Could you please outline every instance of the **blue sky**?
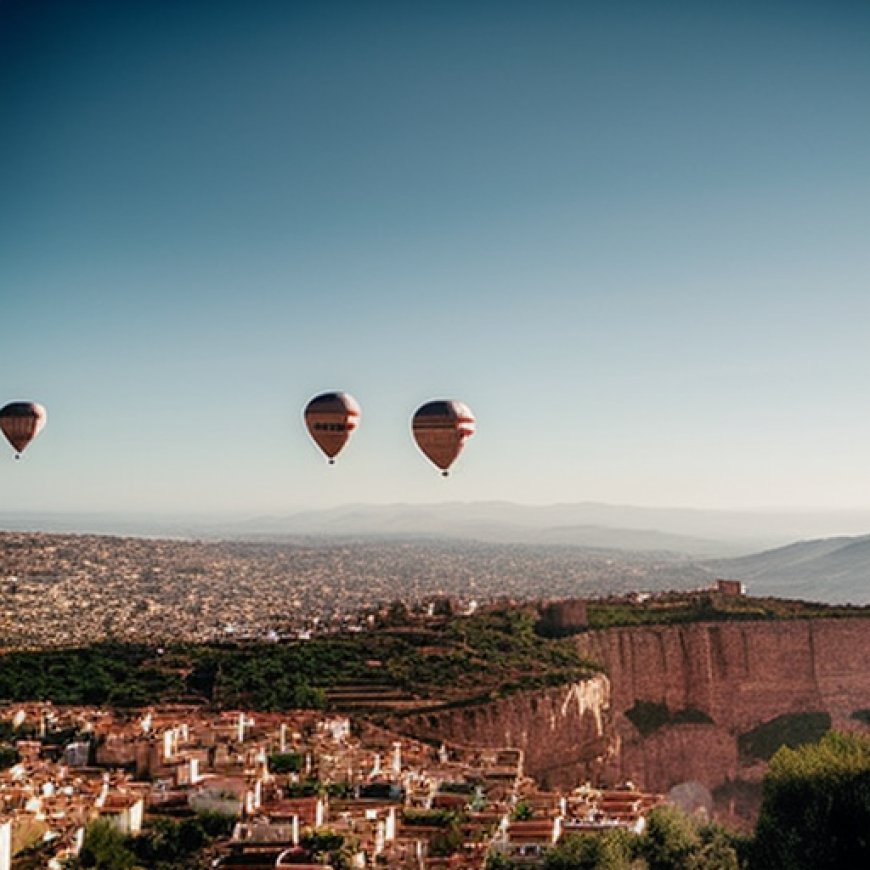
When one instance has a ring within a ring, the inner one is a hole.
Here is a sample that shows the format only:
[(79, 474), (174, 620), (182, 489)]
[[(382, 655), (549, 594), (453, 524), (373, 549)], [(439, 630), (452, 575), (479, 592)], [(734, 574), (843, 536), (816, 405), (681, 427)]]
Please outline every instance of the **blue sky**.
[[(0, 400), (34, 399), (48, 406), (49, 424), (20, 462), (0, 461), (0, 507), (5, 510), (272, 511), (355, 502), (503, 499), (535, 503), (587, 501), (707, 507), (870, 507), (870, 108), (870, 5), (863, 3), (440, 2), (436, 3), (2, 2), (0, 16)], [(477, 413), (478, 430), (449, 480), (444, 482), (410, 442), (412, 410), (431, 398), (460, 398)], [(312, 394), (347, 389), (363, 405), (362, 425), (335, 468), (327, 467), (302, 428), (301, 409)]]

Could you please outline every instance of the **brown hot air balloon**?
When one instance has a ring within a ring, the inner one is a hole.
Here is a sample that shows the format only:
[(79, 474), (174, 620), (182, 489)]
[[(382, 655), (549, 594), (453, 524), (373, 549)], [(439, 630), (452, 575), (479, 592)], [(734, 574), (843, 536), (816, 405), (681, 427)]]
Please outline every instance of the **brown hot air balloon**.
[(431, 462), (441, 469), (444, 477), (448, 476), (448, 470), (461, 452), (467, 439), (475, 433), (475, 419), (469, 407), (462, 402), (450, 400), (435, 400), (422, 405), (414, 415), (412, 423), (412, 432), (418, 446)]
[(334, 459), (347, 443), (351, 434), (359, 424), (361, 413), (360, 406), (353, 397), (344, 392), (327, 392), (314, 397), (307, 405), (304, 412), (305, 423), (312, 438), (329, 459), (330, 464), (334, 464)]
[(44, 407), (36, 403), (22, 401), (9, 403), (0, 410), (0, 429), (15, 450), (17, 458), (44, 427), (46, 420), (46, 411)]

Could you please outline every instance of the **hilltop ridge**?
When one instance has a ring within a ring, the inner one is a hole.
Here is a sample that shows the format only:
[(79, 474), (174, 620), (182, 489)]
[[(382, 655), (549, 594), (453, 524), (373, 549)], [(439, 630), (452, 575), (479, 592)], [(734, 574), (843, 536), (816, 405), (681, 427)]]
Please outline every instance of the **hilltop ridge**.
[(849, 603), (862, 604), (870, 602), (870, 534), (856, 537), (839, 537), (795, 542), (783, 547), (728, 560), (717, 560), (704, 563), (714, 572), (726, 572), (730, 576), (738, 577), (760, 593), (771, 595), (785, 595), (796, 598), (820, 598), (833, 603)]

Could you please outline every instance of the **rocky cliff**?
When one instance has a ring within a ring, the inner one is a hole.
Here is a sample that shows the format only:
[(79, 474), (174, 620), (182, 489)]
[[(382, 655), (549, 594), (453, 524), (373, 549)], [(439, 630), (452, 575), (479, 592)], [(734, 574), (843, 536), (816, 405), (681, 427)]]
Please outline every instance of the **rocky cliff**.
[(766, 622), (726, 622), (616, 629), (586, 633), (577, 637), (581, 652), (602, 664), (612, 683), (612, 704), (622, 714), (640, 700), (665, 703), (671, 710), (695, 708), (709, 715), (715, 723), (736, 731), (744, 731), (784, 713), (825, 709), (831, 714), (834, 727), (854, 727), (851, 715), (857, 707), (870, 705), (870, 619), (821, 619)]
[[(870, 707), (870, 619), (820, 619), (770, 622), (728, 622), (618, 629), (585, 633), (576, 640), (584, 654), (602, 664), (611, 681), (612, 720), (619, 743), (618, 775), (641, 781), (648, 789), (665, 790), (684, 780), (695, 779), (712, 789), (743, 779), (757, 781), (761, 773), (759, 752), (753, 750), (753, 734), (768, 734), (768, 744), (776, 739), (774, 723), (779, 722), (784, 733), (806, 713), (822, 714), (834, 729), (852, 729), (862, 727), (852, 714)], [(654, 705), (667, 713), (645, 727), (640, 714)]]
[(403, 720), (401, 728), (419, 736), (469, 746), (512, 747), (524, 750), (524, 770), (545, 787), (571, 788), (581, 781), (598, 779), (605, 767), (614, 763), (614, 731), (610, 718), (610, 682), (605, 676), (596, 676), (589, 679), (547, 690), (519, 693), (488, 703), (418, 715)]
[(546, 786), (570, 786), (585, 778), (630, 779), (649, 790), (665, 791), (685, 781), (697, 781), (715, 794), (719, 815), (749, 819), (755, 810), (766, 759), (783, 740), (803, 737), (828, 727), (846, 730), (868, 727), (853, 714), (870, 708), (870, 618), (775, 621), (716, 622), (592, 631), (576, 636), (581, 652), (602, 665), (607, 676), (543, 692), (519, 694), (487, 704), (415, 717), (412, 731), (464, 744), (520, 747), (526, 752), (526, 771)]

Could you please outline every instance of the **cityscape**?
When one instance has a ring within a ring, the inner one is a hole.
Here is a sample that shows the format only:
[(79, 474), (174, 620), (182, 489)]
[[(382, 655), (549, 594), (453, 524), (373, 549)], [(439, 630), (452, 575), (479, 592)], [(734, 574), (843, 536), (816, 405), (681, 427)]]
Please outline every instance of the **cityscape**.
[(870, 414), (865, 400), (870, 359), (870, 3), (855, 0), (673, 3), (578, 0), (291, 0), (0, 0), (0, 870), (856, 870), (870, 866)]
[[(20, 851), (22, 841), (42, 843), (39, 859), (55, 869), (81, 848), (84, 826), (94, 817), (126, 834), (140, 834), (146, 813), (179, 819), (192, 810), (237, 819), (212, 866), (241, 867), (324, 865), (313, 853), (343, 850), (355, 865), (479, 867), (490, 850), (507, 860), (537, 860), (566, 832), (641, 831), (643, 814), (663, 802), (663, 796), (642, 793), (630, 785), (608, 789), (582, 784), (570, 793), (541, 791), (524, 772), (522, 750), (427, 745), (370, 725), (353, 728), (348, 717), (298, 713), (291, 715), (232, 713), (209, 715), (181, 708), (145, 712), (140, 718), (122, 718), (99, 709), (56, 709), (49, 705), (25, 705), (0, 710), (0, 723), (32, 736), (18, 742), (22, 760), (0, 776), (0, 795), (5, 821), (0, 830), (7, 866), (10, 850)], [(63, 732), (79, 738), (64, 744), (55, 741)], [(321, 848), (331, 838), (332, 850)]]
[(41, 648), (100, 642), (108, 638), (130, 642), (209, 642), (238, 639), (267, 641), (303, 637), (325, 632), (365, 628), (368, 613), (398, 598), (412, 606), (441, 595), (461, 600), (463, 609), (498, 598), (527, 600), (627, 592), (637, 589), (690, 589), (710, 581), (710, 573), (691, 563), (665, 555), (586, 551), (570, 548), (491, 545), (464, 541), (358, 541), (297, 544), (198, 541), (0, 532), (0, 640), (5, 648)]

